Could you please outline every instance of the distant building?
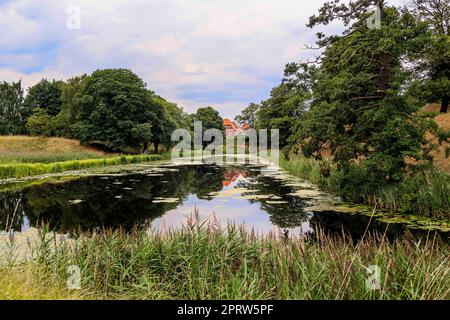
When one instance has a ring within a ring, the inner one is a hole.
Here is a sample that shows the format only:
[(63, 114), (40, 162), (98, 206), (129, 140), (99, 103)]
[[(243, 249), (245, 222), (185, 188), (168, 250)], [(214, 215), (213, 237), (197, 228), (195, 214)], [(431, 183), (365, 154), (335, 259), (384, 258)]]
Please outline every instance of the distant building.
[(223, 121), (223, 125), (225, 129), (225, 134), (228, 136), (235, 136), (240, 134), (249, 129), (251, 127), (247, 124), (245, 124), (241, 127), (235, 122), (229, 119), (224, 119)]

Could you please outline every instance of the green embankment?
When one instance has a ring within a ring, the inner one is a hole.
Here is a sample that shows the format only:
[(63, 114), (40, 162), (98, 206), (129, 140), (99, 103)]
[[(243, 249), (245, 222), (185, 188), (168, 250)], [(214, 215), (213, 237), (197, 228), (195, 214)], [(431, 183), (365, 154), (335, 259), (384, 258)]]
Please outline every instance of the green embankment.
[(17, 163), (4, 165), (0, 165), (0, 179), (15, 178), (52, 173), (60, 173), (65, 171), (86, 169), (96, 167), (109, 166), (122, 164), (139, 163), (160, 160), (167, 158), (165, 155), (137, 155), (125, 156), (98, 159), (92, 159), (68, 161), (51, 163)]

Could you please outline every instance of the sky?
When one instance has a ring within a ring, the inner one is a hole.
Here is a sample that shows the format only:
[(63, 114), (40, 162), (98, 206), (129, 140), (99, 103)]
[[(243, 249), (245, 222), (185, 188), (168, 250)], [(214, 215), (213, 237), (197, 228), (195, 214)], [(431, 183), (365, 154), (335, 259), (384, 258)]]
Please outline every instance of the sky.
[(211, 106), (219, 110), (222, 116), (232, 118), (251, 102), (259, 102), (268, 97), (271, 89), (281, 82), (285, 63), (312, 58), (316, 52), (305, 49), (305, 45), (314, 43), (316, 32), (337, 27), (333, 26), (311, 30), (305, 26), (309, 16), (317, 12), (324, 0), (100, 0), (0, 0), (0, 81), (16, 81), (21, 79), (24, 87), (28, 87), (38, 82), (41, 78), (53, 79), (65, 79), (101, 68), (129, 68), (141, 77), (153, 91), (191, 113), (200, 107)]

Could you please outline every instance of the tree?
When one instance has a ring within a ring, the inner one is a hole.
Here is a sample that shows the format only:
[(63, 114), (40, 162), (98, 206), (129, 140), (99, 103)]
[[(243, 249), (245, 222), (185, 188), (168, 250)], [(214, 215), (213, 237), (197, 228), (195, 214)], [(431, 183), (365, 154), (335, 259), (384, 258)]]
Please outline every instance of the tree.
[(61, 98), (62, 91), (61, 88), (62, 82), (53, 80), (51, 82), (46, 79), (43, 79), (35, 85), (29, 88), (27, 95), (24, 102), (25, 116), (26, 118), (31, 115), (31, 114), (35, 108), (39, 108), (47, 110), (47, 114), (50, 116), (55, 116), (61, 111), (61, 107), (62, 103)]
[(272, 89), (270, 96), (267, 100), (261, 102), (257, 114), (256, 127), (260, 129), (279, 129), (279, 143), (280, 147), (284, 147), (288, 146), (296, 123), (300, 120), (307, 108), (310, 97), (309, 89), (304, 85), (304, 81), (298, 78), (294, 79), (295, 72), (292, 68), (292, 64), (287, 64), (285, 71), (285, 76), (282, 83), (278, 86)]
[(412, 0), (410, 7), (415, 17), (426, 25), (428, 29), (427, 41), (423, 44), (423, 50), (410, 58), (412, 63), (416, 62), (416, 72), (420, 75), (418, 81), (417, 90), (426, 102), (432, 102), (440, 101), (441, 106), (440, 112), (447, 113), (450, 97), (450, 5), (448, 1), (436, 0)]
[(70, 129), (71, 127), (76, 121), (77, 113), (78, 115), (77, 105), (75, 101), (78, 93), (80, 92), (83, 85), (88, 75), (83, 74), (83, 75), (75, 77), (61, 83), (61, 92), (62, 90), (61, 99), (61, 110), (56, 117), (55, 121), (56, 125), (56, 134), (62, 136), (69, 137), (73, 137), (73, 134)]
[(50, 136), (52, 130), (51, 125), (52, 117), (48, 115), (47, 110), (40, 108), (35, 108), (31, 116), (27, 118), (26, 128), (30, 135), (35, 136)]
[(0, 134), (4, 135), (13, 134), (18, 134), (24, 132), (25, 128), (24, 122), (23, 95), (23, 90), (21, 86), (21, 82), (19, 82), (10, 84), (6, 82), (0, 83)]
[[(134, 145), (136, 140), (131, 131), (139, 124), (150, 123), (155, 130), (154, 120), (158, 118), (160, 107), (153, 97), (153, 93), (146, 89), (143, 80), (128, 69), (107, 69), (96, 71), (90, 76), (85, 79), (80, 91), (75, 98), (75, 103), (77, 111), (77, 121), (72, 127), (74, 134), (83, 142), (99, 142), (104, 144), (106, 148), (119, 151)], [(154, 131), (153, 138), (158, 134)]]
[(134, 126), (131, 132), (134, 139), (140, 144), (141, 148), (141, 153), (146, 153), (151, 143), (152, 139), (152, 124), (148, 123), (144, 123), (142, 124), (138, 124)]
[[(197, 109), (196, 113), (191, 115), (192, 121), (192, 125), (196, 121), (202, 121), (202, 137), (207, 129), (217, 129), (224, 132), (223, 120), (220, 116), (218, 111), (211, 107), (207, 107), (205, 108), (201, 108)], [(207, 146), (209, 142), (203, 140), (203, 147)]]
[(241, 114), (235, 117), (235, 121), (241, 126), (246, 124), (250, 126), (251, 127), (255, 127), (257, 119), (257, 113), (260, 107), (260, 105), (254, 103), (250, 103), (244, 110), (242, 110)]
[(197, 109), (196, 113), (192, 115), (192, 119), (195, 121), (201, 121), (202, 125), (205, 130), (210, 129), (217, 129), (223, 131), (224, 129), (223, 124), (223, 120), (220, 116), (219, 112), (213, 108), (211, 107), (207, 107), (205, 108), (201, 108)]
[(171, 135), (174, 130), (180, 128), (184, 128), (188, 129), (190, 124), (188, 115), (180, 108), (175, 104), (169, 102), (152, 92), (151, 97), (154, 107), (154, 112), (152, 120), (153, 126), (153, 133), (152, 142), (155, 149), (155, 153), (158, 153), (160, 144), (165, 145), (167, 149), (172, 146)]
[[(423, 117), (417, 113), (421, 106), (408, 96), (405, 89), (409, 83), (410, 75), (402, 66), (402, 59), (409, 51), (416, 50), (418, 40), (423, 31), (407, 11), (385, 6), (384, 1), (374, 1), (360, 0), (349, 4), (327, 3), (319, 10), (320, 14), (310, 18), (309, 26), (313, 27), (318, 24), (327, 24), (336, 19), (341, 19), (347, 28), (341, 36), (334, 35), (326, 37), (319, 33), (317, 44), (324, 49), (318, 65), (302, 64), (299, 68), (308, 76), (312, 92), (311, 108), (298, 126), (297, 139), (305, 155), (321, 158), (321, 151), (330, 147), (334, 159), (341, 171), (341, 188), (344, 196), (351, 200), (361, 200), (365, 191), (375, 192), (380, 186), (400, 182), (409, 165), (431, 159), (425, 133), (429, 130), (436, 132), (438, 127), (431, 119)], [(367, 10), (373, 3), (379, 6), (381, 21), (381, 29), (368, 28), (367, 19), (370, 14)]]

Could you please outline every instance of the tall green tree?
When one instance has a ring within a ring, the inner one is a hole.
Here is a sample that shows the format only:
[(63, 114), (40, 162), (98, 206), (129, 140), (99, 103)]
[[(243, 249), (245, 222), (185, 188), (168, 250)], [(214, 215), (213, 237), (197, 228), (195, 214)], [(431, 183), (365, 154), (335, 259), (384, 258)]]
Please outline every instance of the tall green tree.
[(159, 106), (154, 103), (151, 92), (147, 90), (143, 81), (131, 71), (126, 69), (107, 69), (96, 71), (86, 79), (75, 99), (75, 107), (77, 111), (77, 121), (72, 127), (75, 136), (84, 142), (98, 142), (104, 144), (106, 148), (119, 151), (131, 146), (136, 146), (136, 140), (132, 133), (132, 129), (137, 125), (147, 123), (153, 124), (152, 120), (155, 119)]
[(25, 129), (24, 125), (24, 121), (23, 96), (23, 91), (20, 80), (19, 82), (9, 84), (11, 83), (4, 82), (0, 83), (0, 134), (4, 135), (15, 134), (23, 133)]
[(241, 114), (235, 117), (235, 121), (242, 126), (243, 125), (247, 124), (251, 127), (255, 127), (257, 120), (257, 114), (259, 110), (260, 106), (260, 105), (254, 103), (250, 103), (246, 108), (242, 110)]
[(61, 110), (62, 103), (61, 98), (62, 91), (61, 87), (63, 82), (54, 80), (50, 81), (43, 79), (35, 85), (29, 88), (24, 102), (25, 116), (26, 118), (32, 114), (34, 108), (38, 108), (46, 110), (49, 116), (56, 116)]
[(152, 121), (153, 125), (152, 129), (153, 133), (152, 141), (156, 153), (158, 153), (160, 145), (164, 145), (166, 148), (170, 148), (173, 144), (171, 137), (173, 131), (179, 128), (189, 129), (190, 124), (189, 117), (183, 110), (173, 103), (167, 101), (161, 97), (153, 93), (152, 93), (151, 97), (155, 112), (154, 113)]
[[(202, 137), (207, 129), (217, 129), (223, 132), (224, 128), (223, 123), (223, 119), (220, 115), (218, 111), (213, 108), (209, 106), (210, 107), (201, 108), (197, 109), (196, 113), (191, 115), (192, 122), (192, 126), (195, 121), (202, 121)], [(203, 141), (203, 145), (204, 147), (210, 143), (206, 141)]]
[(425, 35), (427, 40), (424, 43), (421, 51), (412, 56), (410, 63), (414, 65), (418, 75), (417, 86), (417, 93), (428, 103), (440, 102), (441, 105), (440, 112), (447, 113), (450, 99), (450, 4), (448, 1), (436, 0), (411, 0), (410, 5), (413, 14), (418, 20), (426, 25), (428, 29)]
[[(310, 110), (298, 127), (297, 141), (301, 144), (305, 155), (320, 158), (324, 148), (331, 148), (334, 159), (342, 173), (341, 189), (348, 198), (356, 201), (366, 191), (374, 192), (383, 185), (400, 182), (409, 163), (421, 163), (425, 160), (430, 160), (429, 151), (429, 142), (425, 138), (425, 133), (430, 130), (438, 134), (436, 125), (431, 119), (423, 117), (416, 112), (422, 107), (405, 93), (411, 76), (402, 64), (402, 59), (408, 52), (417, 48), (417, 40), (423, 32), (422, 26), (418, 24), (409, 12), (385, 5), (385, 1), (360, 0), (349, 4), (342, 4), (337, 1), (327, 3), (319, 10), (319, 14), (310, 18), (309, 26), (313, 27), (319, 24), (327, 24), (337, 19), (343, 21), (346, 28), (342, 35), (333, 35), (329, 36), (319, 33), (317, 45), (324, 49), (319, 65), (312, 67), (306, 64), (302, 65), (303, 70), (309, 76), (313, 97)], [(373, 4), (378, 6), (380, 22), (380, 28), (369, 28), (367, 20), (371, 14), (369, 10)]]
[(296, 124), (302, 117), (308, 106), (308, 102), (310, 99), (310, 92), (308, 86), (305, 85), (305, 81), (298, 76), (292, 64), (288, 64), (285, 69), (284, 78), (281, 84), (271, 90), (270, 97), (266, 100), (262, 101), (257, 112), (257, 120), (255, 126), (260, 129), (279, 129), (279, 143), (280, 147), (285, 147), (289, 146), (291, 137)]
[(192, 120), (195, 121), (201, 121), (204, 130), (211, 129), (217, 129), (222, 131), (224, 130), (223, 123), (223, 119), (220, 115), (218, 111), (213, 108), (209, 106), (210, 107), (201, 108), (197, 109), (196, 113), (192, 114)]

